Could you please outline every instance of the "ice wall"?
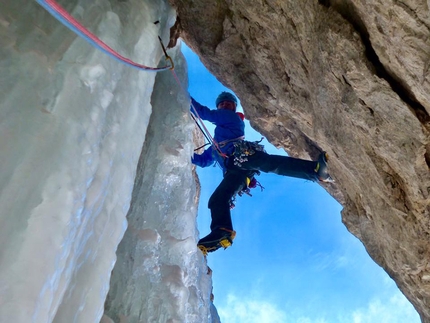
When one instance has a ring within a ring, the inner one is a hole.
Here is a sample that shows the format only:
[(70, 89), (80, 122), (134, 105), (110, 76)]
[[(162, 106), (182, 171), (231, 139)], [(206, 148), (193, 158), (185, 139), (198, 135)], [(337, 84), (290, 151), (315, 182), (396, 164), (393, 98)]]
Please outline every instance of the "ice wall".
[(153, 107), (144, 147), (140, 158), (131, 205), (127, 218), (129, 225), (124, 237), (118, 248), (118, 259), (111, 278), (111, 287), (106, 304), (106, 314), (116, 322), (136, 323), (141, 322), (186, 322), (193, 323), (212, 322), (210, 311), (211, 277), (202, 254), (196, 247), (198, 236), (196, 225), (195, 181), (189, 163), (194, 146), (192, 139), (194, 125), (189, 114), (189, 96), (181, 86), (187, 89), (186, 66), (179, 47), (168, 54), (174, 59), (176, 72), (179, 76), (180, 82), (170, 73), (157, 73), (151, 102)]
[[(108, 290), (110, 274), (116, 258), (115, 251), (124, 233), (138, 159), (145, 137), (151, 111), (150, 99), (156, 74), (138, 71), (125, 66), (96, 50), (62, 26), (35, 2), (21, 0), (1, 1), (0, 22), (0, 242), (0, 322), (26, 323), (31, 322), (98, 322), (103, 312), (103, 304)], [(156, 67), (163, 55), (157, 38), (158, 34), (167, 42), (170, 28), (175, 18), (175, 12), (162, 0), (139, 0), (119, 1), (97, 0), (70, 0), (59, 2), (103, 40), (123, 55), (143, 64)], [(166, 179), (174, 182), (177, 178), (166, 173)], [(181, 271), (172, 267), (171, 276)], [(166, 201), (171, 197), (164, 195)]]

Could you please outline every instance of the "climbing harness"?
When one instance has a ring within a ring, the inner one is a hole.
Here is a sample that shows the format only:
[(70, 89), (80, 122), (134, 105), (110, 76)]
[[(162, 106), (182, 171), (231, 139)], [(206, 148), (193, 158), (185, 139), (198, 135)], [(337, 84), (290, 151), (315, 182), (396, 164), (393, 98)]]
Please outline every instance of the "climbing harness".
[(219, 147), (224, 147), (229, 143), (239, 141), (243, 141), (245, 137), (243, 136), (241, 136), (239, 137), (227, 140), (225, 140), (221, 142), (218, 143)]
[(119, 54), (86, 28), (54, 0), (34, 0), (38, 3), (60, 22), (72, 31), (95, 47), (121, 62), (138, 69), (150, 72), (157, 72), (167, 70), (173, 70), (174, 66), (173, 61), (167, 54), (163, 46), (163, 50), (166, 56), (166, 60), (170, 61), (170, 65), (161, 67), (149, 67), (135, 62)]

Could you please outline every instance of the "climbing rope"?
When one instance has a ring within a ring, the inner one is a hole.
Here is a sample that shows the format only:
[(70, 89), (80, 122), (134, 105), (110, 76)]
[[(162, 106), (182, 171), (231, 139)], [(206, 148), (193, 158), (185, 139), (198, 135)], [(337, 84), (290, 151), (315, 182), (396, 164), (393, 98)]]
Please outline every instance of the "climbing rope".
[(191, 116), (194, 121), (199, 129), (202, 133), (208, 142), (201, 146), (193, 150), (196, 151), (197, 151), (201, 149), (202, 148), (206, 147), (206, 146), (211, 144), (210, 141), (209, 137), (206, 134), (198, 122), (195, 117), (191, 112), (190, 114)]
[[(218, 154), (223, 158), (227, 158), (227, 155), (221, 151), (219, 145), (212, 136), (202, 120), (192, 102), (190, 102), (192, 108), (195, 115), (191, 114), (194, 120), (206, 138), (209, 142), (215, 149)], [(177, 75), (174, 69), (170, 69), (176, 81), (184, 93), (189, 97), (188, 91), (184, 88)], [(200, 121), (200, 126), (199, 124)]]
[[(174, 69), (174, 63), (170, 56), (168, 55), (165, 47), (163, 44), (161, 37), (158, 36), (161, 46), (165, 55), (166, 60), (170, 62), (170, 65), (162, 67), (149, 67), (135, 62), (121, 55), (110, 47), (87, 29), (54, 0), (35, 0), (54, 17), (72, 31), (95, 47), (99, 49), (115, 59), (130, 66), (144, 71), (157, 72), (170, 69), (177, 82), (186, 95), (189, 95), (182, 85)], [(197, 119), (193, 117), (194, 120), (209, 142), (214, 147), (216, 151), (221, 157), (226, 158), (227, 156), (221, 150), (219, 146), (206, 127), (193, 104), (190, 104)], [(201, 127), (198, 122), (203, 126)]]
[(95, 47), (121, 62), (138, 69), (150, 72), (156, 72), (163, 71), (168, 69), (172, 70), (174, 66), (172, 61), (163, 48), (166, 55), (166, 59), (170, 61), (170, 65), (162, 67), (149, 67), (135, 62), (121, 55), (110, 47), (87, 29), (54, 0), (35, 0), (39, 4), (64, 25)]
[(195, 120), (196, 124), (198, 124), (197, 120), (199, 121), (202, 126), (202, 128), (199, 126), (200, 129), (204, 128), (204, 132), (202, 131), (205, 135), (206, 138), (208, 138), (208, 140), (215, 149), (218, 154), (223, 158), (227, 158), (227, 155), (221, 151), (219, 144), (216, 141), (211, 135), (210, 132), (205, 125), (203, 121), (199, 115), (196, 108), (194, 106), (191, 101), (191, 106), (197, 118), (193, 120)]

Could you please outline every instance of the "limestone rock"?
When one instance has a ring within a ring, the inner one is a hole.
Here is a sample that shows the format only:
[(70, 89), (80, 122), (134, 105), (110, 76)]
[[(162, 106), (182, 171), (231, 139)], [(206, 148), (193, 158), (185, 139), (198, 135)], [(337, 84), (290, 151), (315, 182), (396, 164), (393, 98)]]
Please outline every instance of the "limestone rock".
[(430, 322), (430, 202), (430, 138), (430, 82), (430, 33), (429, 2), (422, 0), (395, 1), (285, 0), (246, 1), (242, 0), (169, 0), (178, 11), (180, 35), (199, 56), (208, 69), (239, 96), (245, 111), (253, 126), (277, 146), (282, 146), (294, 157), (315, 158), (321, 150), (327, 150), (331, 158), (331, 173), (337, 183), (327, 185), (326, 189), (344, 206), (342, 213), (343, 221), (349, 230), (362, 241), (371, 257), (386, 270), (419, 313), (423, 322)]

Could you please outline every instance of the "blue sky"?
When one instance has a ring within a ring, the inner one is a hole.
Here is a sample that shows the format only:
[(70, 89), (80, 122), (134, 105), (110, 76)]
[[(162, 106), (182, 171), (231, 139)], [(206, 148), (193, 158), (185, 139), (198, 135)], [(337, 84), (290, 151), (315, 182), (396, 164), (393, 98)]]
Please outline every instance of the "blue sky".
[[(341, 206), (319, 185), (309, 181), (270, 174), (261, 174), (258, 179), (265, 188), (262, 193), (258, 187), (252, 191), (252, 196), (237, 197), (236, 207), (232, 212), (233, 225), (237, 233), (233, 246), (225, 250), (219, 250), (208, 255), (208, 265), (213, 270), (214, 302), (223, 323), (345, 323), (411, 323), (420, 322), (418, 314), (385, 272), (371, 260), (361, 242), (349, 233), (341, 221)], [(188, 64), (190, 94), (199, 102), (211, 108), (215, 108), (215, 99), (221, 91), (228, 90), (207, 71), (193, 52), (183, 44), (183, 51)], [(197, 168), (202, 187), (198, 219), (200, 238), (209, 233), (210, 215), (206, 202), (223, 177), (219, 167)], [(247, 121), (246, 128), (246, 139), (252, 141), (261, 139), (261, 135), (254, 131)], [(264, 142), (267, 153), (285, 155), (284, 151)], [(243, 111), (240, 105), (238, 111)]]

